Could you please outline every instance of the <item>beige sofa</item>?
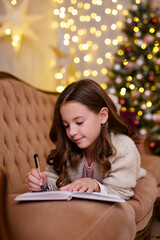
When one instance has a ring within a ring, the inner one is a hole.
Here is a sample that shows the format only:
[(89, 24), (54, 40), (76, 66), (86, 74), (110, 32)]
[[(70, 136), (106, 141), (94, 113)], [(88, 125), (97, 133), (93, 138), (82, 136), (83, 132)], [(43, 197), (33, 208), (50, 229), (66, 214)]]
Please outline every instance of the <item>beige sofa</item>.
[[(134, 197), (125, 203), (110, 203), (85, 200), (57, 201), (17, 203), (13, 200), (18, 194), (27, 191), (24, 185), (26, 174), (34, 165), (33, 155), (38, 152), (41, 170), (45, 170), (45, 160), (50, 150), (52, 145), (49, 138), (49, 133), (53, 115), (54, 106), (57, 98), (56, 94), (47, 93), (37, 90), (12, 76), (1, 72), (0, 75), (0, 167), (7, 173), (7, 186), (8, 188), (6, 209), (9, 228), (12, 240), (45, 240), (43, 239), (52, 240), (116, 240), (149, 239), (150, 234), (153, 210), (154, 204), (157, 197), (157, 186), (160, 182), (159, 176), (156, 178), (153, 170), (152, 173), (148, 171), (147, 176), (137, 182)], [(145, 167), (145, 156), (142, 163)], [(5, 228), (2, 223), (0, 229)], [(156, 167), (160, 169), (160, 163)], [(2, 235), (1, 239), (5, 239)]]

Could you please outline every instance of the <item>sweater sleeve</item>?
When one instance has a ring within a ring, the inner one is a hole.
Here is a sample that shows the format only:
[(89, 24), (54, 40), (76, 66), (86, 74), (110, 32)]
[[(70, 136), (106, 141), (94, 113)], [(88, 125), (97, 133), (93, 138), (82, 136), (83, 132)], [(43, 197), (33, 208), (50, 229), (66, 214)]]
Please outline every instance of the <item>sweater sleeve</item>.
[(143, 176), (145, 176), (146, 173), (144, 169), (140, 168), (140, 162), (141, 164), (140, 155), (134, 143), (129, 137), (121, 135), (118, 135), (116, 139), (113, 139), (113, 144), (117, 151), (110, 161), (111, 163), (111, 168), (108, 174), (103, 178), (102, 183), (105, 186), (107, 193), (113, 194), (117, 194), (122, 198), (126, 199), (126, 200), (130, 198), (134, 195), (134, 191), (133, 190), (136, 185), (136, 183), (137, 179)]
[(56, 187), (56, 182), (58, 178), (58, 175), (54, 172), (53, 168), (49, 165), (47, 165), (47, 166), (44, 173), (46, 174), (47, 178), (47, 184), (50, 191), (58, 190), (57, 185)]

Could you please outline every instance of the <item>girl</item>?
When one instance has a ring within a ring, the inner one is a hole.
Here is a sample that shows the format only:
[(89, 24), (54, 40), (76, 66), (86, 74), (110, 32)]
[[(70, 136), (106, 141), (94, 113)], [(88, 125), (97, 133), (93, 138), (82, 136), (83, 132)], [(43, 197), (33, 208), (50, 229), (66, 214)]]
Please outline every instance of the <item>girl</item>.
[(82, 80), (68, 85), (58, 98), (55, 108), (53, 121), (50, 133), (50, 137), (54, 145), (47, 159), (47, 167), (45, 172), (39, 172), (34, 168), (27, 174), (26, 185), (30, 191), (41, 191), (41, 185), (50, 190), (58, 190), (88, 192), (100, 192), (104, 194), (116, 194), (125, 199), (128, 199), (134, 195), (133, 189), (136, 185), (136, 181), (141, 177), (145, 175), (145, 170), (140, 167), (140, 156), (135, 144), (129, 135), (128, 129), (121, 119), (117, 112), (115, 105), (102, 88), (95, 82), (91, 80)]

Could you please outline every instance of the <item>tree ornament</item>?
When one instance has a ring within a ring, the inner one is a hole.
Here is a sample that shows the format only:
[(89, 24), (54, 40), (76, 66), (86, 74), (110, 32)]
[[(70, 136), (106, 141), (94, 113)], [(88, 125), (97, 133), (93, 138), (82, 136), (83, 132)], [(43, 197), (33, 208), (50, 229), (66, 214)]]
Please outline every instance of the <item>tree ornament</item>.
[(147, 129), (145, 128), (141, 128), (139, 132), (142, 136), (147, 136)]
[(124, 45), (127, 45), (129, 40), (127, 36), (124, 36)]
[(152, 83), (155, 81), (155, 75), (149, 75), (148, 77), (148, 81)]
[(131, 97), (134, 99), (139, 99), (140, 97), (140, 92), (136, 89), (135, 89), (131, 91)]
[(144, 93), (144, 94), (146, 97), (150, 97), (152, 95), (152, 91), (148, 89), (149, 90), (145, 90)]
[(145, 110), (147, 107), (145, 103), (142, 103), (141, 105), (141, 109)]
[(155, 60), (155, 63), (158, 65), (160, 65), (160, 58), (159, 58)]
[(126, 48), (125, 46), (125, 52), (129, 52), (128, 53), (132, 51), (132, 47), (131, 46), (127, 46)]
[(144, 63), (144, 59), (145, 58), (141, 57), (136, 60), (136, 63), (138, 66), (142, 66)]
[(136, 75), (136, 79), (139, 80), (141, 80), (143, 76), (141, 75), (143, 74), (139, 73)]
[(151, 19), (151, 23), (154, 25), (158, 25), (159, 24), (159, 20), (158, 17), (154, 17)]
[(136, 106), (138, 105), (138, 101), (136, 100), (133, 101), (133, 106), (137, 107)]
[(114, 95), (116, 91), (115, 87), (112, 87), (109, 89), (109, 93)]
[(122, 83), (122, 79), (119, 75), (118, 77), (116, 77), (115, 81), (117, 84), (121, 84)]
[(121, 66), (121, 65), (117, 63), (117, 64), (114, 65), (114, 69), (117, 71), (120, 70)]
[(136, 119), (135, 122), (134, 122), (137, 127), (140, 123), (139, 120)]
[(142, 35), (141, 31), (136, 32), (134, 35), (137, 39), (138, 38), (142, 36)]
[(133, 10), (136, 11), (138, 10), (138, 7), (135, 3), (132, 7)]
[(152, 35), (148, 34), (146, 35), (145, 35), (143, 39), (144, 43), (148, 44), (152, 44), (154, 41), (154, 37)]
[(125, 110), (127, 111), (120, 111), (120, 115), (124, 121), (128, 126), (129, 130), (131, 133), (134, 132), (135, 132), (135, 127), (136, 129), (135, 122), (135, 112), (131, 112), (133, 111)]
[(160, 114), (153, 114), (152, 117), (153, 122), (157, 124), (160, 124)]
[(140, 47), (141, 47), (143, 43), (144, 43), (142, 39), (140, 39), (137, 41), (137, 45)]
[(160, 32), (159, 30), (156, 34), (157, 37), (160, 38)]
[(133, 70), (134, 64), (133, 62), (129, 61), (128, 64), (125, 65), (125, 69), (129, 70), (129, 71)]
[(125, 99), (120, 99), (120, 101), (119, 101), (121, 105), (124, 105), (125, 103)]
[(151, 2), (150, 6), (152, 11), (155, 11), (159, 9), (159, 3), (155, 1)]
[(148, 16), (145, 12), (142, 16), (143, 19), (148, 19)]
[(131, 18), (129, 18), (126, 20), (127, 24), (132, 24), (133, 22)]
[(127, 19), (125, 25), (126, 23), (126, 27), (128, 27), (132, 28), (134, 26), (133, 22), (131, 18), (129, 18)]
[(150, 142), (149, 144), (150, 148), (153, 148), (151, 149), (155, 148), (156, 144), (155, 142)]
[(150, 113), (148, 113), (144, 115), (144, 119), (145, 119), (149, 121), (152, 119), (152, 114)]

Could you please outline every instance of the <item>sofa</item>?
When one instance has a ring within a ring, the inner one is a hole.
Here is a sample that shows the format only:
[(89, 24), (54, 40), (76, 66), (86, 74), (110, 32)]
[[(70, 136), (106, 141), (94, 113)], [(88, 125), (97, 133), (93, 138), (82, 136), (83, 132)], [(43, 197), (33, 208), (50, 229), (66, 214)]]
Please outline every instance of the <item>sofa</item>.
[[(76, 199), (69, 201), (52, 201), (30, 202), (17, 202), (14, 200), (17, 195), (28, 191), (25, 186), (25, 180), (27, 172), (34, 167), (33, 154), (38, 153), (39, 157), (40, 167), (42, 171), (45, 169), (47, 156), (51, 150), (52, 144), (49, 138), (49, 133), (53, 117), (54, 106), (57, 99), (58, 94), (44, 92), (26, 84), (21, 80), (7, 73), (0, 72), (0, 171), (2, 176), (6, 177), (7, 190), (1, 195), (5, 196), (2, 208), (6, 213), (1, 216), (0, 227), (0, 232), (8, 232), (8, 238), (2, 235), (0, 239), (5, 240), (11, 239), (12, 240), (45, 240), (65, 240), (128, 240), (141, 239), (145, 240), (150, 239), (153, 211), (158, 192), (158, 186), (160, 182), (159, 175), (155, 176), (156, 174), (148, 162), (145, 155), (142, 150), (142, 164), (147, 170), (147, 175), (138, 181), (134, 190), (135, 194), (132, 198), (124, 203), (114, 203)], [(157, 172), (160, 167), (160, 163), (156, 160)], [(0, 184), (1, 188), (6, 189), (2, 184)], [(8, 224), (3, 224), (5, 220)]]

